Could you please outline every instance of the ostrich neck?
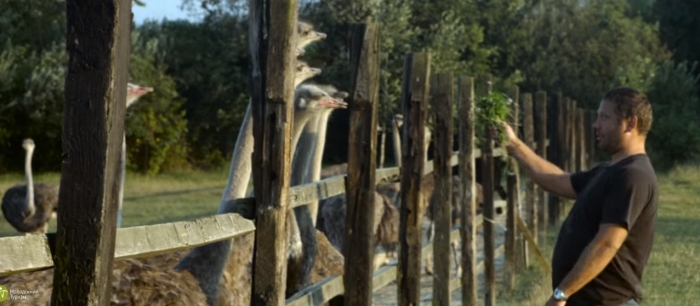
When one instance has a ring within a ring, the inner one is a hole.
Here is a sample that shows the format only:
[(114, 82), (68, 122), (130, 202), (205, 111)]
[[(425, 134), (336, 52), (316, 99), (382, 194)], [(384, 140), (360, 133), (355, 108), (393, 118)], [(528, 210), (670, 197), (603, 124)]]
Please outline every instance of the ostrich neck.
[[(326, 139), (327, 126), (329, 117), (333, 110), (326, 110), (315, 121), (308, 124), (308, 132), (313, 134), (314, 145), (310, 146), (311, 155), (306, 159), (310, 165), (306, 166), (304, 173), (305, 178), (303, 183), (308, 183), (320, 180), (322, 167), (323, 155)], [(315, 201), (307, 205), (309, 209), (314, 226), (316, 225), (319, 201)]]
[(33, 213), (35, 209), (34, 204), (35, 206), (34, 199), (34, 188), (33, 183), (31, 163), (34, 149), (31, 148), (26, 151), (25, 166), (25, 173), (27, 184), (27, 194), (26, 198), (27, 202), (27, 207), (30, 212)]
[(251, 177), (252, 167), (251, 161), (254, 148), (253, 121), (252, 113), (252, 104), (249, 102), (238, 136), (232, 157), (228, 180), (226, 186), (217, 214), (221, 214), (232, 211), (233, 207), (227, 207), (229, 203), (234, 204), (228, 200), (232, 200), (244, 197)]

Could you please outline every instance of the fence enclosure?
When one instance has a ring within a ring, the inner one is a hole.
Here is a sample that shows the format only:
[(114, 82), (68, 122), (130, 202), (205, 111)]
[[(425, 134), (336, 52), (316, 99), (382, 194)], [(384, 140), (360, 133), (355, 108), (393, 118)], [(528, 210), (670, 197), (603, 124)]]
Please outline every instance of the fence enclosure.
[[(453, 291), (461, 289), (464, 304), (476, 305), (479, 295), (477, 276), (484, 271), (483, 296), (486, 305), (495, 305), (497, 287), (513, 288), (517, 274), (529, 265), (532, 257), (548, 272), (549, 265), (537, 246), (566, 211), (563, 199), (548, 194), (523, 177), (513, 159), (504, 181), (500, 180), (495, 160), (506, 155), (497, 145), (493, 127), (488, 135), (476, 135), (474, 124), (476, 101), (493, 90), (491, 76), (452, 75), (431, 70), (429, 53), (408, 53), (405, 58), (401, 118), (382, 130), (382, 134), (393, 131), (397, 167), (376, 168), (377, 142), (377, 119), (380, 27), (373, 23), (351, 25), (350, 46), (354, 86), (351, 90), (348, 174), (289, 188), (290, 156), (289, 137), (292, 99), (293, 51), (289, 42), (296, 25), (296, 0), (283, 4), (268, 4), (274, 20), (264, 20), (263, 5), (251, 7), (251, 46), (254, 75), (259, 77), (253, 86), (256, 147), (254, 157), (262, 167), (257, 168), (254, 181), (255, 197), (239, 200), (243, 213), (222, 214), (190, 221), (115, 229), (114, 204), (109, 195), (116, 184), (109, 171), (99, 171), (106, 200), (93, 204), (87, 194), (61, 192), (63, 205), (59, 213), (59, 232), (50, 234), (0, 238), (0, 276), (56, 267), (53, 294), (57, 301), (66, 301), (69, 294), (73, 302), (88, 304), (109, 301), (109, 281), (112, 259), (139, 258), (185, 249), (256, 232), (251, 303), (255, 305), (319, 305), (326, 302), (371, 306), (374, 292), (396, 280), (398, 305), (421, 305), (421, 259), (432, 253), (434, 265), (432, 305), (450, 305)], [(345, 257), (344, 275), (329, 277), (285, 299), (286, 263), (285, 215), (290, 209), (345, 193), (347, 197), (346, 245), (352, 245)], [(525, 143), (539, 154), (567, 171), (584, 170), (593, 163), (593, 112), (576, 107), (576, 102), (559, 93), (553, 96), (543, 91), (520, 93), (516, 86), (506, 90), (513, 103), (514, 118), (524, 118), (516, 127)], [(398, 264), (373, 269), (374, 245), (372, 228), (374, 187), (378, 184), (401, 181), (399, 257)], [(423, 208), (421, 182), (425, 174), (434, 174), (437, 203), (433, 211), (435, 223), (435, 241), (427, 244), (422, 241)], [(102, 111), (110, 115), (95, 120), (123, 122), (123, 108), (113, 107), (121, 96), (101, 83), (92, 86), (104, 90), (85, 99), (112, 98)], [(114, 129), (106, 129), (108, 140), (98, 145), (108, 156), (88, 161), (114, 164), (121, 138), (122, 126), (117, 124)], [(461, 196), (460, 225), (453, 227), (451, 199), (453, 166), (459, 168)], [(506, 235), (504, 244), (496, 245), (494, 223), (496, 207), (506, 209)], [(72, 164), (76, 171), (62, 171), (62, 183), (83, 184), (87, 179), (80, 170), (92, 168), (92, 163)], [(460, 243), (462, 278), (451, 278), (450, 244), (453, 240)], [(433, 119), (433, 160), (427, 162), (424, 149), (428, 144), (424, 132), (428, 117)], [(67, 104), (65, 128), (81, 128), (74, 111), (83, 104)], [(71, 245), (65, 241), (79, 241), (75, 233), (85, 233), (84, 224), (92, 224), (97, 229), (81, 240), (97, 248)], [(124, 82), (124, 71), (114, 68), (125, 59), (117, 56), (104, 73), (115, 71), (118, 76), (115, 87)], [(81, 259), (96, 265), (84, 267), (91, 271), (69, 270), (67, 259)], [(112, 15), (130, 7), (130, 0), (100, 0), (100, 5), (120, 7)], [(482, 213), (477, 215), (476, 182), (482, 184), (484, 201)], [(128, 37), (129, 30), (119, 23), (112, 25), (116, 37)], [(505, 257), (503, 279), (497, 279), (496, 257)], [(482, 231), (484, 260), (478, 261), (477, 231)], [(105, 62), (112, 48), (96, 49), (95, 56)], [(93, 135), (87, 132), (70, 136), (75, 143), (88, 140)], [(507, 199), (496, 200), (496, 187), (505, 184)], [(68, 26), (94, 27), (98, 18), (85, 25), (70, 17)], [(83, 213), (75, 213), (78, 201), (89, 203), (91, 208)], [(81, 78), (67, 78), (66, 88), (78, 86)], [(70, 8), (88, 8), (78, 0), (68, 0)], [(68, 48), (71, 58), (78, 56), (79, 50)], [(122, 48), (124, 42), (104, 42)], [(268, 38), (261, 35), (269, 23)], [(475, 144), (477, 136), (482, 141), (478, 149)], [(268, 75), (284, 76), (273, 81)], [(77, 279), (86, 280), (75, 288)]]

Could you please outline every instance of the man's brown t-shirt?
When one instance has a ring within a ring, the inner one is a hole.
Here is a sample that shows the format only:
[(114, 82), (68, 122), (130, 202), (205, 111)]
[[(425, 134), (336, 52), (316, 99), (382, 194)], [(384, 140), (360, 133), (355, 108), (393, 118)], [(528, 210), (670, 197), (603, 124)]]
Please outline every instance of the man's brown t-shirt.
[(576, 202), (562, 225), (554, 250), (552, 261), (552, 286), (556, 288), (573, 267), (588, 244), (593, 240), (601, 224), (612, 223), (626, 227), (629, 233), (627, 238), (612, 260), (601, 273), (568, 299), (567, 306), (586, 305), (619, 305), (633, 298), (640, 303), (642, 297), (640, 284), (644, 268), (649, 258), (653, 241), (658, 198), (658, 185), (654, 169), (646, 154), (638, 154), (626, 158), (613, 165), (607, 163), (601, 164), (587, 171), (577, 172), (571, 176), (571, 182), (577, 195)]

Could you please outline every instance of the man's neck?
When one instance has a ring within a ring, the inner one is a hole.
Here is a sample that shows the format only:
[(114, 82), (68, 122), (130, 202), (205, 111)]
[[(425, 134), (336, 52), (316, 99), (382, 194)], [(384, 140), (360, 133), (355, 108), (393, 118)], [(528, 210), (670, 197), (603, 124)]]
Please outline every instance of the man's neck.
[(628, 146), (624, 147), (616, 153), (612, 155), (612, 158), (610, 162), (611, 165), (616, 163), (628, 157), (639, 154), (646, 154), (645, 145), (645, 140), (640, 140)]

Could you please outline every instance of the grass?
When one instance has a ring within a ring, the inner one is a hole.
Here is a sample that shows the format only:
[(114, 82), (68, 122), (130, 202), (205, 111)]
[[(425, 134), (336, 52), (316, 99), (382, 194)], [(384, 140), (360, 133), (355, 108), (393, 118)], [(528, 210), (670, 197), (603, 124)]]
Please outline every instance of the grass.
[[(695, 256), (700, 256), (700, 194), (700, 166), (686, 166), (675, 168), (667, 173), (658, 174), (660, 195), (654, 245), (648, 264), (645, 269), (642, 282), (644, 305), (697, 305), (700, 299), (700, 262)], [(498, 305), (543, 305), (551, 294), (550, 280), (537, 265), (533, 257), (530, 269), (518, 275), (516, 287), (513, 291), (500, 290)], [(542, 246), (542, 251), (549, 260), (551, 257), (553, 244), (559, 228), (548, 232), (546, 244)]]
[[(700, 261), (695, 256), (700, 255), (700, 205), (700, 166), (687, 166), (677, 168), (665, 174), (659, 174), (660, 198), (654, 248), (643, 278), (644, 305), (696, 305), (700, 298)], [(153, 177), (129, 173), (126, 180), (123, 217), (123, 227), (194, 219), (214, 214), (218, 207), (227, 176), (227, 169), (210, 172), (181, 172)], [(516, 289), (508, 291), (499, 285), (498, 305), (543, 305), (551, 293), (550, 280), (539, 267), (535, 259), (531, 258), (531, 267), (517, 276)], [(24, 183), (24, 178), (20, 174), (0, 175), (0, 192), (14, 185)], [(558, 227), (548, 232), (546, 243), (540, 247), (547, 258), (551, 258), (552, 248)], [(35, 182), (59, 183), (59, 174), (52, 173), (35, 175)], [(3, 218), (0, 222), (0, 236), (13, 236), (18, 234)], [(57, 225), (52, 221), (50, 231), (55, 231)]]
[[(223, 169), (219, 171), (203, 172), (186, 171), (152, 177), (128, 172), (125, 183), (122, 227), (154, 224), (195, 219), (215, 214), (218, 208), (227, 178), (228, 169)], [(20, 174), (0, 175), (0, 192), (4, 193), (9, 188), (17, 184), (25, 184), (24, 176)], [(34, 175), (34, 182), (59, 183), (60, 174), (56, 173)], [(5, 221), (4, 216), (0, 222), (0, 236), (15, 236), (20, 234)], [(56, 223), (55, 218), (50, 224), (49, 231), (56, 231)]]

